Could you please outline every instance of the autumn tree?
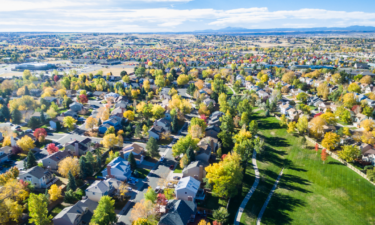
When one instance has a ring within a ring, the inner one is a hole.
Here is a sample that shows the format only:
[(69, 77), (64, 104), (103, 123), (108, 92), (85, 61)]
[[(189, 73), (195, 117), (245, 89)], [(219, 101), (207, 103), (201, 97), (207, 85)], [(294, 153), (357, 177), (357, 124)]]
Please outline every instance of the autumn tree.
[(28, 202), (28, 207), (30, 219), (29, 218), (29, 223), (32, 223), (36, 225), (47, 225), (51, 223), (52, 215), (48, 215), (48, 200), (45, 194), (35, 194), (31, 193)]
[(321, 137), (323, 134), (323, 129), (326, 124), (326, 122), (322, 117), (318, 116), (312, 119), (309, 124), (310, 130), (310, 134), (317, 138)]
[(352, 82), (354, 83), (349, 84), (348, 89), (349, 92), (353, 92), (360, 93), (361, 91), (361, 90), (360, 86), (356, 83)]
[(62, 197), (61, 190), (56, 184), (53, 184), (48, 191), (49, 197), (50, 195), (50, 200), (53, 201), (55, 201)]
[(88, 99), (86, 95), (85, 94), (81, 94), (80, 96), (79, 94), (79, 99), (80, 103), (84, 104), (88, 103)]
[(225, 223), (227, 220), (229, 216), (229, 214), (226, 208), (224, 207), (220, 207), (219, 209), (215, 210), (214, 211), (212, 215), (214, 220), (217, 221), (220, 225)]
[(130, 217), (131, 222), (132, 221), (135, 221), (139, 219), (140, 218), (145, 219), (154, 214), (154, 206), (152, 202), (144, 199), (140, 200), (142, 201), (136, 203), (133, 207)]
[(154, 106), (153, 104), (152, 111), (151, 109), (153, 116), (153, 118), (157, 119), (156, 120), (164, 117), (165, 109), (160, 105), (155, 104)]
[(332, 150), (336, 148), (340, 140), (340, 136), (338, 134), (330, 132), (326, 132), (328, 133), (325, 133), (324, 138), (322, 141), (322, 146), (328, 149), (328, 150)]
[(116, 221), (117, 223), (117, 217), (115, 211), (115, 200), (114, 200), (109, 196), (101, 196), (100, 200), (96, 209), (95, 209), (92, 217), (90, 223), (101, 225), (106, 225), (115, 224)]
[(280, 120), (279, 123), (282, 128), (284, 126), (287, 125), (287, 120), (285, 114), (282, 114), (281, 118), (280, 116)]
[(188, 75), (182, 74), (177, 78), (177, 84), (180, 86), (187, 84), (189, 81), (189, 79)]
[(73, 118), (74, 117), (69, 116), (65, 116), (67, 117), (64, 117), (63, 122), (64, 127), (66, 127), (70, 129), (71, 130), (72, 130), (77, 122), (78, 121)]
[(28, 136), (25, 136), (23, 137), (17, 141), (17, 145), (23, 149), (23, 151), (27, 152), (28, 151), (31, 149), (35, 148), (35, 145), (33, 140)]
[(79, 173), (80, 168), (79, 167), (79, 163), (77, 158), (75, 157), (66, 157), (65, 159), (61, 160), (59, 164), (58, 165), (58, 173), (62, 176), (66, 178), (68, 177), (68, 174), (70, 170), (73, 175), (73, 176), (77, 176)]
[(0, 203), (0, 216), (1, 214), (0, 220), (0, 224), (6, 224), (12, 221), (16, 222), (17, 224), (19, 221), (19, 219), (22, 215), (24, 208), (23, 206), (16, 201), (9, 199), (3, 199)]
[(296, 128), (296, 122), (293, 121), (288, 123), (288, 127), (287, 132), (290, 133), (294, 133)]
[(308, 121), (307, 117), (303, 115), (304, 116), (300, 116), (296, 125), (296, 127), (300, 134), (305, 134), (308, 128)]
[(329, 90), (328, 86), (325, 82), (320, 84), (319, 85), (317, 88), (317, 93), (318, 95), (323, 97), (324, 99), (328, 99), (327, 98), (329, 94)]
[(363, 76), (365, 77), (361, 78), (360, 83), (363, 84), (371, 84), (372, 82), (372, 78), (371, 77), (367, 75), (368, 76)]
[(332, 113), (330, 112), (326, 112), (323, 114), (319, 116), (324, 119), (328, 125), (336, 125), (337, 121), (336, 116)]
[(156, 203), (157, 198), (157, 194), (154, 189), (153, 189), (150, 187), (149, 186), (146, 193), (144, 193), (144, 197), (146, 201), (151, 201), (152, 203)]
[(194, 138), (189, 134), (186, 136), (181, 138), (172, 146), (172, 150), (173, 156), (177, 156), (181, 154), (182, 153), (186, 153), (187, 149), (190, 148), (197, 150), (198, 148), (197, 143), (198, 145), (199, 139)]
[(215, 163), (205, 168), (207, 173), (206, 177), (209, 183), (213, 184), (213, 193), (218, 196), (227, 198), (236, 195), (238, 191), (238, 185), (241, 184), (243, 175), (242, 172), (241, 161), (240, 156), (236, 153), (228, 153), (224, 160), (219, 162), (220, 163)]
[(40, 142), (42, 143), (43, 141), (40, 140), (44, 140), (47, 135), (47, 131), (43, 128), (39, 128), (35, 129), (35, 130), (33, 134), (36, 139)]
[(125, 111), (123, 114), (124, 118), (128, 119), (129, 121), (133, 121), (135, 118), (135, 113), (133, 111), (129, 110)]
[(292, 72), (289, 72), (285, 73), (282, 77), (282, 81), (289, 84), (292, 84), (293, 80), (297, 78), (296, 77), (294, 73), (295, 72), (290, 71)]
[(321, 158), (323, 162), (323, 165), (327, 159), (327, 154), (326, 149), (323, 149), (321, 153)]
[(46, 113), (49, 117), (53, 119), (54, 118), (58, 115), (58, 114), (54, 108), (52, 107), (50, 107), (47, 111)]
[(362, 128), (366, 131), (370, 131), (374, 129), (375, 125), (374, 121), (369, 119), (367, 119), (363, 120), (360, 124), (361, 128)]
[(85, 127), (88, 129), (92, 129), (96, 126), (98, 122), (97, 119), (91, 116), (86, 119), (86, 123)]
[(357, 146), (351, 145), (344, 145), (341, 151), (338, 151), (338, 156), (342, 159), (348, 162), (352, 162), (353, 161), (361, 155), (361, 152)]
[(105, 148), (109, 148), (110, 149), (116, 145), (118, 144), (118, 140), (115, 134), (108, 134), (104, 136), (103, 140), (103, 144)]

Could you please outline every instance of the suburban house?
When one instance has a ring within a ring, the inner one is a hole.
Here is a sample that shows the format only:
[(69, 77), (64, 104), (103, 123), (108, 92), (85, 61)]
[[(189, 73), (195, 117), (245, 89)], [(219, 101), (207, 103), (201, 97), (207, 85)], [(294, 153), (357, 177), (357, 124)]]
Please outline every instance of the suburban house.
[(268, 99), (269, 98), (269, 94), (266, 92), (262, 90), (261, 90), (259, 91), (258, 92), (258, 96), (264, 101)]
[(197, 145), (198, 145), (199, 149), (196, 155), (196, 160), (201, 160), (204, 162), (208, 163), (211, 156), (211, 152), (216, 152), (216, 151), (218, 147), (218, 139), (210, 137), (206, 137), (199, 141)]
[(212, 102), (212, 104), (214, 107), (216, 103), (215, 100), (208, 98), (207, 98), (203, 100), (203, 103), (207, 106), (209, 106)]
[(121, 121), (122, 119), (120, 117), (116, 116), (111, 116), (108, 120), (104, 121), (102, 125), (100, 126), (99, 127), (99, 132), (103, 134), (104, 133), (105, 133), (110, 126), (112, 126), (114, 127), (116, 131), (122, 128)]
[(201, 182), (202, 182), (202, 179), (206, 176), (206, 172), (204, 169), (204, 167), (208, 164), (205, 164), (201, 161), (197, 160), (192, 162), (182, 170), (182, 177), (192, 177), (196, 179)]
[(97, 180), (93, 183), (85, 190), (86, 196), (89, 199), (96, 202), (99, 202), (102, 196), (111, 195), (115, 193), (118, 189), (122, 182), (118, 180), (113, 178), (108, 178), (110, 179), (102, 180)]
[(164, 118), (163, 118), (156, 120), (154, 123), (154, 125), (162, 127), (163, 129), (167, 131), (171, 131), (171, 122), (168, 120)]
[(21, 171), (18, 177), (21, 180), (28, 181), (37, 188), (47, 188), (49, 187), (58, 180), (54, 175), (51, 170), (47, 169), (46, 170), (38, 166), (35, 166), (25, 171)]
[(208, 126), (205, 130), (205, 136), (216, 138), (217, 138), (217, 137), (220, 132), (221, 131), (219, 127), (217, 126), (209, 125), (211, 126)]
[(125, 146), (122, 150), (122, 153), (125, 160), (127, 160), (130, 154), (131, 153), (132, 153), (135, 159), (137, 164), (141, 164), (143, 162), (144, 158), (144, 153), (145, 155), (144, 149), (145, 148), (135, 143), (133, 143), (133, 144)]
[[(11, 152), (11, 148), (9, 146), (5, 146), (7, 147), (0, 148), (0, 163), (2, 163), (10, 158), (7, 157), (9, 156)], [(10, 151), (7, 149), (10, 148)]]
[(164, 114), (166, 116), (163, 118), (171, 122), (172, 120), (172, 115), (170, 114), (170, 110), (166, 110)]
[(75, 119), (79, 118), (78, 117), (78, 115), (76, 111), (69, 110), (67, 111), (62, 113), (61, 115), (64, 117), (65, 117), (69, 116), (74, 118)]
[(291, 107), (293, 106), (288, 103), (281, 103), (283, 104), (279, 105), (280, 111), (281, 113), (286, 115), (288, 110), (294, 107)]
[(109, 93), (104, 96), (105, 100), (109, 99), (107, 98), (111, 98), (115, 99), (119, 97), (120, 95), (116, 93), (110, 92), (112, 93)]
[(80, 225), (89, 224), (93, 215), (94, 211), (97, 207), (98, 203), (94, 201), (89, 199), (84, 199), (86, 200), (81, 200), (72, 206), (64, 208), (62, 211), (53, 218), (53, 224), (56, 225)]
[(200, 187), (201, 182), (198, 180), (192, 177), (185, 177), (181, 179), (180, 179), (175, 188), (175, 190), (176, 198), (179, 199), (188, 201), (203, 200), (204, 200), (205, 196), (204, 191), (199, 189)]
[(30, 89), (30, 95), (36, 97), (40, 97), (42, 93), (42, 90), (38, 89)]
[(185, 225), (189, 223), (189, 222), (193, 222), (195, 221), (195, 217), (197, 210), (196, 204), (194, 202), (190, 201), (180, 200), (170, 200), (166, 206), (166, 211), (167, 213), (162, 216), (161, 217), (159, 222), (158, 225)]
[(157, 140), (159, 140), (161, 135), (163, 134), (161, 133), (163, 133), (167, 130), (162, 129), (164, 128), (160, 126), (153, 126), (149, 129), (148, 134), (149, 132), (149, 138), (152, 137), (156, 139)]
[(74, 112), (78, 112), (82, 110), (83, 106), (82, 104), (77, 102), (73, 102), (73, 103), (69, 105), (70, 110)]
[(65, 150), (66, 150), (70, 151), (73, 155), (78, 156), (84, 155), (88, 152), (92, 150), (91, 145), (92, 140), (89, 138), (85, 138), (84, 140), (80, 141), (75, 140), (67, 143), (65, 145)]
[(362, 154), (362, 160), (367, 162), (371, 162), (372, 165), (375, 165), (375, 151), (374, 149), (370, 149), (368, 150), (363, 153)]
[(115, 178), (122, 181), (126, 181), (131, 175), (131, 170), (129, 162), (124, 159), (120, 157), (118, 157), (114, 159), (109, 163), (107, 164), (107, 168), (102, 171), (102, 175), (105, 177), (110, 178)]
[(72, 152), (68, 151), (69, 150), (65, 150), (63, 151), (59, 151), (47, 156), (40, 161), (43, 163), (43, 167), (49, 167), (54, 170), (57, 170), (58, 168), (58, 164), (59, 164), (61, 160), (66, 159), (64, 158), (73, 156)]
[(219, 111), (215, 111), (210, 117), (208, 121), (208, 126), (219, 126), (221, 125), (221, 121), (219, 120), (224, 114), (224, 113)]

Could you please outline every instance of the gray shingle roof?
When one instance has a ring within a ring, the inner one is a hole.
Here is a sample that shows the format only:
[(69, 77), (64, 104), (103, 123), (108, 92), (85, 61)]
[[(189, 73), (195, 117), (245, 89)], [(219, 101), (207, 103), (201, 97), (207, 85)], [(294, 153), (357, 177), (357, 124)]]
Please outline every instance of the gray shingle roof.
[(196, 208), (195, 203), (191, 201), (179, 200), (172, 200), (167, 204), (166, 208), (169, 209), (169, 212), (161, 217), (159, 224), (168, 225), (186, 225), (191, 217), (192, 214), (193, 216), (196, 212)]

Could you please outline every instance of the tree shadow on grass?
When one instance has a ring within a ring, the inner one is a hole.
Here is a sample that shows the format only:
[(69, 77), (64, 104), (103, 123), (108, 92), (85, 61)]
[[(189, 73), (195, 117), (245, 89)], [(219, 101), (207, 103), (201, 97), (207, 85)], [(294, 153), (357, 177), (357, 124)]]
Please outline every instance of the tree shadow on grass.
[(342, 163), (340, 162), (329, 161), (331, 162), (328, 162), (328, 164), (338, 165), (342, 166), (346, 166)]
[(274, 193), (263, 215), (261, 222), (264, 224), (291, 224), (293, 220), (290, 216), (289, 213), (295, 210), (295, 208), (300, 207), (304, 207), (306, 204), (306, 202), (302, 200), (292, 197), (291, 196), (279, 193)]
[(286, 138), (276, 137), (272, 136), (274, 137), (267, 137), (263, 135), (258, 133), (257, 135), (261, 138), (262, 138), (266, 141), (264, 142), (272, 146), (277, 147), (288, 147), (290, 146), (289, 143), (288, 143)]

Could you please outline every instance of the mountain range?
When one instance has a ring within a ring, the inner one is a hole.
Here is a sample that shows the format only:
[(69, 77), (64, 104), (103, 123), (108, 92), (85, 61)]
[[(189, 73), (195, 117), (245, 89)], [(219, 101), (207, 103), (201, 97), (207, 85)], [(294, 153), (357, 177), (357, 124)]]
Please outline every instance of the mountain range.
[(216, 30), (211, 29), (194, 31), (194, 33), (251, 33), (255, 32), (259, 33), (260, 32), (264, 33), (271, 32), (375, 32), (375, 27), (369, 26), (350, 26), (348, 27), (327, 27), (305, 28), (281, 28), (259, 29), (252, 29), (237, 27), (228, 27)]

